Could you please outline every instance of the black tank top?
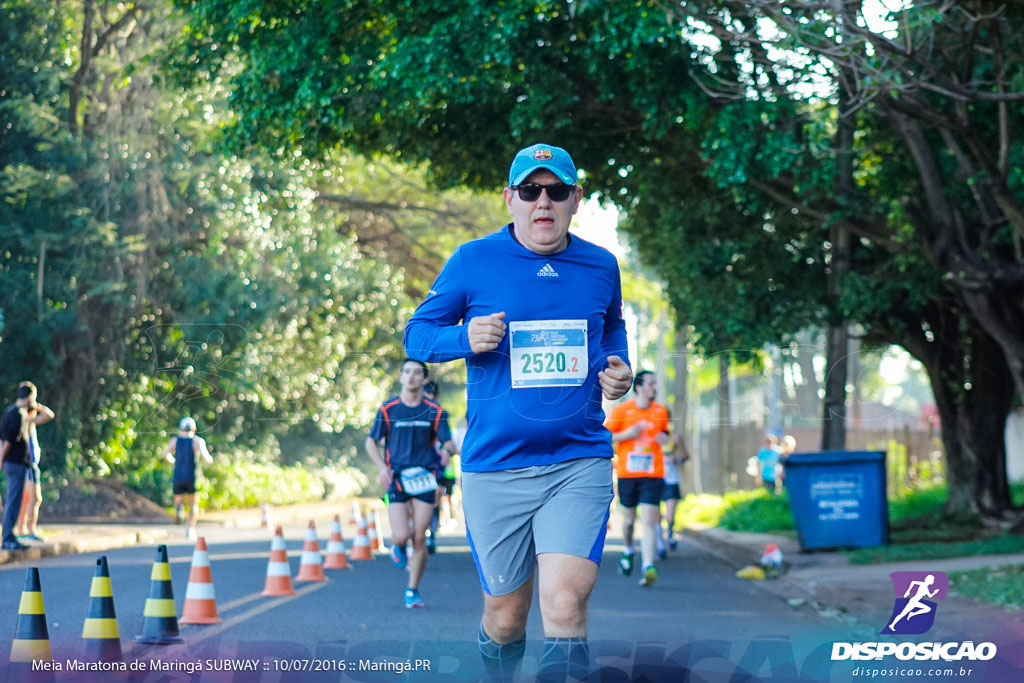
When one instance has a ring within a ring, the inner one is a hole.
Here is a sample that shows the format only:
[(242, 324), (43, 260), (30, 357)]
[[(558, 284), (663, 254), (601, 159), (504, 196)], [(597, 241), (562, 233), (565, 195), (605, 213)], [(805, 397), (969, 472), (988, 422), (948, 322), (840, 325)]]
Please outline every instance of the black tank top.
[(193, 450), (194, 439), (191, 437), (184, 437), (178, 436), (176, 441), (175, 460), (173, 479), (174, 482), (192, 482), (195, 478), (195, 458)]

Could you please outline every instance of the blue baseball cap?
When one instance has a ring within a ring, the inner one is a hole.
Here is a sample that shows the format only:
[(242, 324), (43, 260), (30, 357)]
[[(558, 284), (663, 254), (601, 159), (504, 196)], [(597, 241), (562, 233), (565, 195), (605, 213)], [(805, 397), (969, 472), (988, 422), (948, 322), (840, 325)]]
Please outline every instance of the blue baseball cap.
[(509, 186), (512, 187), (520, 184), (532, 173), (540, 169), (546, 169), (554, 174), (566, 184), (573, 185), (578, 182), (577, 170), (571, 157), (563, 148), (543, 143), (538, 143), (520, 150), (514, 158), (509, 171)]

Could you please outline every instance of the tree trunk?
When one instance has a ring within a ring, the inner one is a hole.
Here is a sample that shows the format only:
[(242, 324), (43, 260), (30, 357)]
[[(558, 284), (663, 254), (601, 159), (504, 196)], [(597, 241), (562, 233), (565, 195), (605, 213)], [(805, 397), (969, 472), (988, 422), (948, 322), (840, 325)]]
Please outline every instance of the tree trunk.
[(848, 338), (846, 321), (844, 320), (837, 324), (830, 326), (827, 331), (825, 393), (822, 416), (823, 422), (821, 446), (822, 450), (844, 450), (846, 441), (845, 410), (847, 371)]
[[(691, 474), (691, 483), (688, 490), (698, 493), (703, 493), (700, 458), (696, 450), (697, 442), (693, 442), (694, 450), (690, 449), (691, 443), (689, 439), (688, 424), (689, 413), (687, 401), (688, 365), (688, 325), (681, 323), (676, 325), (674, 357), (673, 412), (673, 427), (677, 443), (677, 454), (684, 452), (690, 453), (690, 457), (685, 466)], [(685, 479), (681, 478), (681, 482), (686, 490)]]
[(730, 466), (730, 440), (732, 426), (731, 407), (731, 395), (729, 377), (729, 358), (727, 353), (721, 353), (719, 357), (719, 367), (720, 377), (718, 385), (718, 413), (719, 413), (717, 438), (718, 452), (718, 462), (720, 490), (724, 493), (730, 488), (729, 474)]
[(1024, 398), (1024, 307), (1021, 303), (1024, 299), (1024, 287), (1019, 284), (999, 283), (990, 282), (984, 289), (965, 288), (961, 289), (961, 296), (980, 326), (999, 344), (1005, 357), (1008, 370), (1020, 395)]
[[(828, 273), (828, 292), (831, 320), (827, 333), (827, 357), (823, 413), (822, 450), (844, 450), (846, 445), (846, 397), (848, 342), (848, 321), (842, 313), (839, 288), (850, 267), (851, 240), (849, 231), (837, 223), (831, 226), (831, 261)], [(850, 90), (855, 80), (840, 67), (839, 73), (837, 134), (835, 139), (836, 157), (835, 191), (837, 203), (849, 209), (854, 190), (853, 167), (853, 151), (855, 120), (847, 111), (850, 101)], [(843, 0), (832, 0), (844, 50), (848, 39), (849, 28), (855, 20), (848, 3)]]
[(36, 303), (37, 311), (37, 322), (42, 322), (44, 309), (44, 284), (46, 253), (47, 247), (46, 240), (42, 240), (40, 244), (39, 255), (37, 267)]
[(933, 309), (926, 314), (933, 336), (931, 340), (912, 332), (904, 345), (925, 367), (928, 372), (940, 417), (943, 442), (946, 450), (948, 495), (945, 511), (949, 517), (972, 518), (980, 515), (1000, 519), (1012, 506), (1006, 471), (1005, 426), (1014, 395), (1014, 383), (1000, 345), (969, 318)]
[(79, 126), (79, 111), (84, 95), (84, 85), (91, 68), (93, 49), (92, 41), (93, 29), (92, 25), (95, 13), (95, 2), (87, 0), (83, 3), (84, 15), (79, 49), (80, 63), (71, 80), (68, 97), (69, 101), (67, 119), (68, 129), (73, 136), (77, 135)]

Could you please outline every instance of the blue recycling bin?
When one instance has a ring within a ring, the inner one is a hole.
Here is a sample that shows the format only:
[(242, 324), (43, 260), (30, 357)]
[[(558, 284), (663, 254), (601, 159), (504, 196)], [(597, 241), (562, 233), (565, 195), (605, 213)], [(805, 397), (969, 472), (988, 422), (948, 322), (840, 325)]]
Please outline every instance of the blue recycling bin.
[(785, 483), (800, 546), (803, 550), (844, 547), (872, 547), (887, 544), (889, 536), (889, 527), (886, 490), (885, 451), (824, 451), (791, 454), (785, 462)]

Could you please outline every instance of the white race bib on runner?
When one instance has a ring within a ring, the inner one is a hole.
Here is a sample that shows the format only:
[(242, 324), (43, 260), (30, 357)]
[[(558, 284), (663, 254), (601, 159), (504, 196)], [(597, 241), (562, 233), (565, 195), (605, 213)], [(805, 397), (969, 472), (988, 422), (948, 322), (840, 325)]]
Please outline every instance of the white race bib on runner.
[(628, 453), (627, 457), (626, 470), (631, 473), (644, 473), (653, 474), (654, 470), (654, 453), (641, 451)]
[(399, 473), (402, 488), (404, 493), (415, 496), (436, 490), (437, 486), (436, 478), (433, 473), (421, 467), (413, 467), (404, 469)]
[(515, 321), (509, 323), (512, 388), (575, 386), (581, 386), (587, 378), (589, 365), (588, 346), (588, 321), (583, 320)]

